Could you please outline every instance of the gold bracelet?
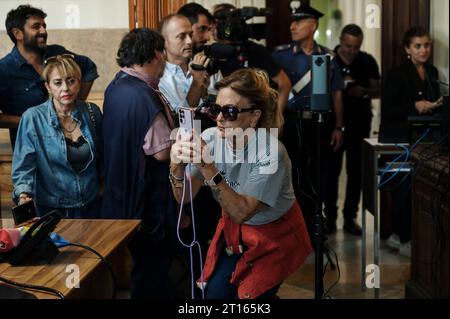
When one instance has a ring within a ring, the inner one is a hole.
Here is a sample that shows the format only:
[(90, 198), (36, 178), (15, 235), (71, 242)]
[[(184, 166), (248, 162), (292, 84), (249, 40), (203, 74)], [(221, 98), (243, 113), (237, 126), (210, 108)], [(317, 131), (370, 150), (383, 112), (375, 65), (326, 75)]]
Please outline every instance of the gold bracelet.
[(183, 182), (179, 181), (175, 179), (175, 176), (171, 175), (169, 175), (169, 179), (171, 184), (174, 188), (182, 188), (183, 186)]
[(184, 179), (184, 173), (182, 177), (178, 177), (173, 174), (172, 167), (169, 167), (169, 178), (172, 178), (177, 181), (183, 181)]

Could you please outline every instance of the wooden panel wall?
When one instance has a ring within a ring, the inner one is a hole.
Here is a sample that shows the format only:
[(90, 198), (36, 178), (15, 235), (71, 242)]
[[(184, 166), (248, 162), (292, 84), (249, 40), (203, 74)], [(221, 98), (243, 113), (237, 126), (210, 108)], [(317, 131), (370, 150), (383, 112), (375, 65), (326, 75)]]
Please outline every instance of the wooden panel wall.
[(153, 29), (157, 29), (160, 20), (164, 17), (170, 14), (177, 12), (180, 7), (186, 3), (186, 0), (129, 0), (129, 26), (130, 30), (135, 28), (146, 27)]

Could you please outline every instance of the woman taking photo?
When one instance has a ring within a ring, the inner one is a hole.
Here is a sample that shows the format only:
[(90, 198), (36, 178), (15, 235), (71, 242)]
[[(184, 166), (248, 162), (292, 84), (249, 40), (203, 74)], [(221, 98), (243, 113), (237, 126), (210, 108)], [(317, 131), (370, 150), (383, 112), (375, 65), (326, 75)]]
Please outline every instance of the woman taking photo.
[[(201, 137), (195, 134), (179, 134), (176, 143), (172, 146), (170, 178), (174, 195), (180, 204), (183, 198), (185, 203), (195, 196), (201, 186), (211, 187), (215, 198), (222, 207), (222, 217), (219, 222), (213, 239), (209, 247), (203, 275), (197, 282), (199, 286), (205, 286), (206, 298), (220, 299), (249, 298), (273, 298), (284, 279), (297, 270), (312, 250), (308, 235), (300, 208), (296, 201), (291, 181), (291, 164), (285, 149), (276, 136), (269, 133), (269, 129), (280, 129), (284, 123), (282, 117), (277, 110), (277, 92), (270, 88), (267, 75), (263, 72), (250, 69), (243, 69), (233, 73), (216, 84), (218, 91), (216, 103), (209, 106), (208, 113), (218, 126), (205, 130)], [(189, 185), (183, 189), (183, 173), (188, 171), (183, 163), (190, 163), (191, 173), (192, 195), (189, 194)]]
[(42, 215), (54, 209), (58, 209), (65, 218), (96, 218), (100, 212), (99, 185), (99, 174), (96, 163), (101, 161), (97, 150), (102, 150), (101, 133), (101, 113), (98, 106), (76, 100), (80, 88), (81, 72), (79, 67), (71, 55), (59, 55), (45, 60), (43, 76), (49, 95), (49, 100), (42, 104), (31, 108), (22, 115), (18, 130), (16, 145), (13, 156), (12, 175), (14, 190), (13, 194), (14, 200), (20, 204), (32, 200), (36, 203), (37, 215)]

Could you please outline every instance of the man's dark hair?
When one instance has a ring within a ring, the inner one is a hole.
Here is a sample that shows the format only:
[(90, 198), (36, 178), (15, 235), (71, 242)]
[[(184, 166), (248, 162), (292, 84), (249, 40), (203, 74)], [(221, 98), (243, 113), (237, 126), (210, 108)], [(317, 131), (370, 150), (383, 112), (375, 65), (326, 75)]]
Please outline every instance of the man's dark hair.
[(358, 25), (354, 24), (349, 24), (344, 27), (341, 32), (341, 37), (345, 35), (346, 34), (356, 37), (360, 37), (363, 36), (363, 32), (361, 28)]
[(6, 30), (8, 35), (15, 45), (17, 41), (12, 31), (14, 27), (24, 31), (24, 27), (28, 18), (35, 16), (45, 19), (47, 14), (40, 9), (32, 7), (29, 5), (22, 5), (8, 12), (5, 23)]
[(162, 52), (164, 51), (164, 38), (156, 31), (146, 28), (137, 28), (129, 32), (122, 40), (119, 47), (116, 61), (120, 67), (129, 67), (133, 65), (139, 65), (141, 66), (153, 60), (156, 56), (155, 51)]
[(183, 15), (188, 18), (192, 25), (198, 22), (198, 16), (201, 15), (205, 15), (209, 22), (210, 23), (214, 22), (214, 18), (209, 11), (199, 4), (195, 3), (189, 3), (184, 5), (179, 9), (177, 13)]
[(418, 37), (422, 37), (426, 36), (431, 39), (430, 33), (424, 28), (419, 26), (415, 26), (406, 31), (406, 32), (404, 35), (403, 40), (403, 44), (405, 47), (409, 47), (411, 43), (413, 38)]

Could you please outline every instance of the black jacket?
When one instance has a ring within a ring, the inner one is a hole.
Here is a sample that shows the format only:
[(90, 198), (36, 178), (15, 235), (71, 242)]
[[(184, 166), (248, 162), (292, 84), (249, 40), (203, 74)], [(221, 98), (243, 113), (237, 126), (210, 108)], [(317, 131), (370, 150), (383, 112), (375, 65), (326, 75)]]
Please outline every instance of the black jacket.
[(382, 87), (381, 116), (380, 134), (390, 134), (387, 132), (394, 132), (400, 136), (407, 137), (409, 129), (408, 116), (415, 115), (419, 115), (415, 107), (415, 102), (422, 100), (427, 100), (433, 102), (437, 100), (440, 96), (438, 77), (438, 72), (436, 68), (430, 64), (425, 64), (426, 77), (424, 81), (421, 80), (417, 71), (413, 63), (409, 60), (403, 64), (388, 71), (383, 80)]

